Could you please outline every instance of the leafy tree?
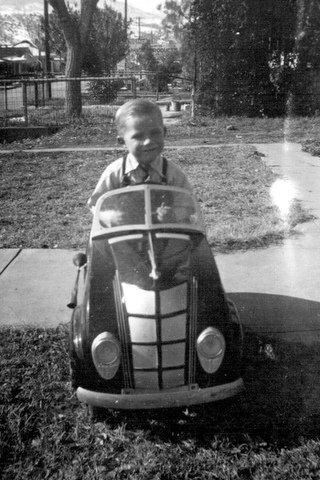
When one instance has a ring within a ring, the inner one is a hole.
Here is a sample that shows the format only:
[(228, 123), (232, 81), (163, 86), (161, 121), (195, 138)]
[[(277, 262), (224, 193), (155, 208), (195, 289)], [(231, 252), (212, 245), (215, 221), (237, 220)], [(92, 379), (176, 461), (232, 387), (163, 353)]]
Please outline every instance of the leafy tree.
[(182, 68), (180, 59), (180, 55), (177, 49), (172, 49), (174, 50), (165, 51), (159, 55), (158, 55), (157, 59), (158, 65), (157, 69), (158, 75), (158, 89), (160, 92), (164, 92), (168, 90), (168, 83), (171, 83), (175, 78), (181, 74)]
[(153, 50), (150, 41), (146, 40), (142, 45), (138, 51), (136, 57), (141, 69), (149, 72), (148, 77), (150, 87), (160, 92), (168, 91), (168, 83), (170, 83), (174, 77), (181, 73), (182, 67), (181, 69), (180, 56), (177, 49), (165, 50), (159, 53)]
[(148, 79), (150, 83), (151, 88), (157, 88), (158, 86), (157, 79), (158, 63), (155, 57), (152, 49), (150, 40), (146, 40), (141, 46), (137, 53), (137, 61), (140, 65), (140, 68), (148, 72)]
[[(108, 74), (114, 69), (116, 65), (124, 56), (126, 52), (127, 46), (126, 32), (121, 15), (106, 5), (102, 9), (97, 8), (93, 15), (91, 27), (87, 42), (84, 49), (82, 63), (82, 70), (89, 75), (95, 75)], [(50, 32), (50, 50), (54, 51), (60, 55), (65, 56), (67, 51), (66, 43), (61, 28), (59, 18), (54, 10), (49, 16)], [(75, 22), (79, 22), (79, 12), (69, 8), (69, 14), (73, 17)]]
[(197, 27), (195, 11), (196, 0), (184, 0), (180, 1), (174, 0), (166, 0), (164, 6), (164, 12), (166, 15), (162, 23), (167, 36), (169, 38), (173, 39), (180, 53), (181, 72), (183, 77), (188, 84), (192, 83), (194, 91), (197, 87), (198, 69), (197, 40)]
[[(57, 54), (62, 57), (66, 57), (67, 51), (66, 42), (63, 33), (62, 28), (57, 13), (54, 9), (49, 15), (49, 50)], [(45, 30), (44, 19), (42, 16), (41, 20), (42, 40), (42, 50), (44, 50), (44, 32)], [(75, 17), (74, 21), (77, 22), (76, 11), (72, 10), (67, 5), (70, 15)]]
[[(71, 78), (77, 78), (81, 77), (83, 55), (83, 51), (88, 39), (92, 22), (93, 15), (96, 9), (98, 0), (81, 0), (81, 12), (78, 20), (71, 14), (66, 5), (65, 0), (47, 0), (58, 16), (66, 43), (67, 49), (66, 77)], [(79, 116), (82, 110), (81, 95), (81, 86), (80, 81), (71, 81), (66, 83), (66, 110), (69, 115), (74, 116)]]
[(152, 49), (150, 40), (145, 40), (147, 41), (144, 41), (137, 53), (137, 59), (140, 64), (142, 69), (153, 72), (157, 70), (158, 63), (156, 59)]
[(184, 37), (184, 28), (190, 21), (190, 13), (194, 0), (166, 0), (163, 5), (163, 9), (165, 16), (162, 22), (162, 25), (166, 33), (167, 37), (173, 37), (179, 47), (183, 43)]
[[(289, 95), (293, 91), (293, 108), (295, 112), (302, 111), (305, 102), (305, 111), (310, 110), (312, 86), (312, 77), (308, 71), (309, 67), (320, 68), (320, 10), (318, 1), (296, 0), (225, 0), (182, 0), (165, 2), (166, 17), (164, 23), (168, 32), (173, 32), (181, 48), (185, 76), (191, 77), (197, 87), (198, 101), (218, 114), (280, 115), (286, 111)], [(299, 106), (298, 98), (302, 99)]]
[(118, 13), (106, 5), (102, 9), (98, 8), (94, 14), (93, 18), (92, 27), (89, 35), (87, 47), (85, 51), (83, 63), (83, 69), (90, 74), (109, 74), (115, 68), (117, 63), (125, 56), (127, 49), (127, 42), (126, 31), (121, 14)]
[(297, 18), (295, 34), (295, 54), (294, 59), (295, 67), (293, 71), (292, 94), (290, 101), (289, 107), (294, 114), (310, 114), (320, 109), (320, 103), (319, 96), (314, 95), (314, 83), (317, 79), (314, 72), (319, 72), (320, 68), (320, 6), (319, 1), (315, 1), (309, 2), (299, 2), (297, 10)]
[(292, 73), (292, 65), (291, 60), (294, 49), (294, 40), (296, 16), (296, 0), (283, 0), (279, 2), (272, 0), (268, 0), (262, 3), (257, 0), (246, 0), (242, 26), (239, 30), (239, 43), (236, 51), (238, 58), (242, 59), (240, 71), (244, 81), (245, 89), (244, 94), (248, 96), (251, 102), (244, 102), (242, 109), (243, 113), (275, 115), (283, 114), (286, 108), (287, 94), (291, 87)]

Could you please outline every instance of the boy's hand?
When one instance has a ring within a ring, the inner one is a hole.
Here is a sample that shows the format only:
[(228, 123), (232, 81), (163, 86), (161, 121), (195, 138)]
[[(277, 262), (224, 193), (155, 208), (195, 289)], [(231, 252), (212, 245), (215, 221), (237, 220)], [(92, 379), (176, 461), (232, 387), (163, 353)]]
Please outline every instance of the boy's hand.
[(157, 220), (160, 222), (168, 222), (172, 221), (172, 216), (173, 218), (172, 212), (172, 208), (168, 206), (166, 206), (163, 202), (160, 207), (157, 208), (156, 212), (157, 216)]

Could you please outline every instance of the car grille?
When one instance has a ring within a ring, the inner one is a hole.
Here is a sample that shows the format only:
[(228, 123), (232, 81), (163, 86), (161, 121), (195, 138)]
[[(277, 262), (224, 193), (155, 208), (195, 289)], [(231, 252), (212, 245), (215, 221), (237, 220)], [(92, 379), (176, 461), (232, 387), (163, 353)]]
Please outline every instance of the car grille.
[(144, 290), (137, 286), (123, 282), (116, 276), (114, 282), (114, 290), (116, 302), (118, 327), (122, 349), (122, 365), (125, 389), (146, 390), (156, 391), (180, 387), (193, 384), (195, 379), (195, 344), (197, 308), (197, 284), (195, 279), (181, 283), (169, 289), (161, 290), (156, 286), (151, 290)]

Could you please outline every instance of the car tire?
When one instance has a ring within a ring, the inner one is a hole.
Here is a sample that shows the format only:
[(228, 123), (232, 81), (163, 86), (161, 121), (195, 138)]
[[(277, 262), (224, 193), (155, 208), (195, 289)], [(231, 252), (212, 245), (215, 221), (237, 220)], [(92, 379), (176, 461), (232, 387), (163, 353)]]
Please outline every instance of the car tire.
[(82, 368), (81, 362), (76, 353), (73, 342), (73, 334), (74, 336), (73, 327), (73, 315), (70, 322), (69, 337), (69, 346), (70, 368), (71, 385), (75, 389), (84, 384), (85, 377), (85, 373)]
[(80, 364), (80, 363), (74, 352), (70, 352), (70, 370), (71, 384), (73, 389), (77, 389), (80, 386), (84, 384), (84, 381), (85, 377), (81, 369)]

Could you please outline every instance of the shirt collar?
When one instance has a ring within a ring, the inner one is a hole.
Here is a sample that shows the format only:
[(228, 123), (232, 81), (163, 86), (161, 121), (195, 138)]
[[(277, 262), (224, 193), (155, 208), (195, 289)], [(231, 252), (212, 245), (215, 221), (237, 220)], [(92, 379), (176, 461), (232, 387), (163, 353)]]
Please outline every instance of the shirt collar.
[[(126, 163), (125, 174), (127, 174), (137, 169), (140, 165), (136, 159), (132, 154), (128, 153)], [(160, 154), (150, 165), (151, 169), (156, 171), (161, 177), (162, 174), (162, 157)]]

